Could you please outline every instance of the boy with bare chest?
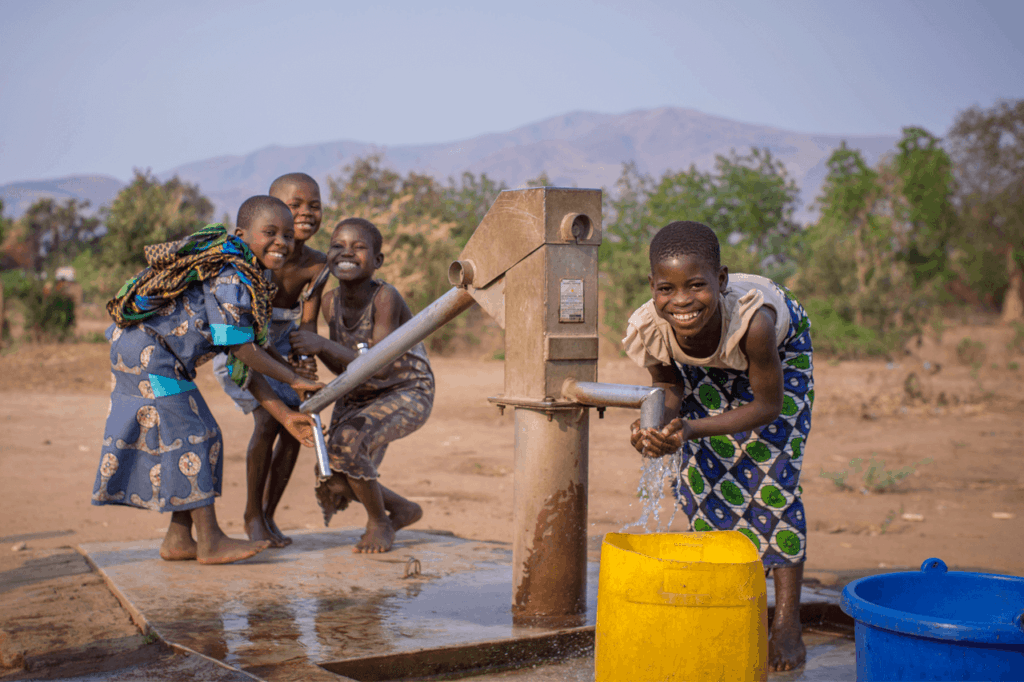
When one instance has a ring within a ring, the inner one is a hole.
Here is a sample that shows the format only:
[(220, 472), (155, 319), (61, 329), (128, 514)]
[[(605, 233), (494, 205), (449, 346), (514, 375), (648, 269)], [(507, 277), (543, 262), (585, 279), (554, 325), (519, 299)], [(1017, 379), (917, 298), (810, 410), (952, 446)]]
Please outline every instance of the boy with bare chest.
[[(272, 275), (278, 291), (273, 301), (271, 341), (277, 355), (310, 378), (315, 377), (315, 360), (302, 360), (292, 350), (288, 335), (297, 330), (316, 332), (320, 305), (319, 291), (310, 291), (304, 296), (302, 291), (313, 285), (326, 263), (325, 255), (307, 246), (306, 242), (319, 230), (322, 214), (319, 186), (313, 178), (303, 173), (291, 173), (280, 177), (272, 183), (268, 194), (283, 201), (293, 213), (295, 232), (295, 248), (284, 266)], [(278, 548), (292, 543), (278, 528), (273, 517), (296, 463), (300, 445), (251, 395), (235, 386), (225, 374), (221, 358), (214, 365), (215, 373), (241, 410), (254, 415), (254, 431), (247, 449), (247, 497), (244, 519), (247, 534), (251, 540), (266, 540)], [(276, 394), (291, 408), (300, 405), (301, 397), (287, 385), (269, 380)]]

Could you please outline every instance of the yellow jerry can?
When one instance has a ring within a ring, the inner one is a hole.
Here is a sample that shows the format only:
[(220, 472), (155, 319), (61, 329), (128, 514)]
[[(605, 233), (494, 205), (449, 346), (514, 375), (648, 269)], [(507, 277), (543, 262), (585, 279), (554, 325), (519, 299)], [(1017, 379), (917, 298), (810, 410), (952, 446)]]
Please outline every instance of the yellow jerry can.
[(602, 546), (597, 607), (595, 657), (595, 682), (730, 681), (766, 681), (768, 644), (766, 578), (759, 555), (752, 542), (736, 530), (703, 532), (641, 534), (607, 533)]

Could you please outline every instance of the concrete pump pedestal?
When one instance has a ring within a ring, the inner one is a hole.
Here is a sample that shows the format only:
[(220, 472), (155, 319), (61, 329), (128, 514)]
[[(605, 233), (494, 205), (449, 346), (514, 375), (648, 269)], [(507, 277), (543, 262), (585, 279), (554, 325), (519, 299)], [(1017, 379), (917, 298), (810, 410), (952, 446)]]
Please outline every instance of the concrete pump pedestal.
[[(351, 553), (364, 529), (360, 529), (290, 532), (295, 542), (285, 549), (267, 550), (249, 560), (226, 566), (203, 566), (193, 562), (163, 562), (158, 555), (160, 540), (81, 544), (80, 548), (141, 628), (151, 630), (177, 649), (198, 653), (224, 665), (271, 682), (296, 680), (325, 681), (407, 679), (453, 671), (479, 670), (481, 682), (500, 679), (537, 680), (593, 680), (593, 645), (600, 536), (588, 539), (586, 611), (580, 627), (529, 627), (513, 625), (509, 605), (514, 590), (512, 544), (462, 539), (440, 531), (400, 530), (393, 551), (381, 555)], [(809, 669), (778, 676), (785, 680), (854, 679), (853, 641), (804, 633), (809, 647)], [(838, 595), (803, 588), (801, 616), (807, 624), (838, 610)], [(493, 672), (519, 666), (522, 671)]]

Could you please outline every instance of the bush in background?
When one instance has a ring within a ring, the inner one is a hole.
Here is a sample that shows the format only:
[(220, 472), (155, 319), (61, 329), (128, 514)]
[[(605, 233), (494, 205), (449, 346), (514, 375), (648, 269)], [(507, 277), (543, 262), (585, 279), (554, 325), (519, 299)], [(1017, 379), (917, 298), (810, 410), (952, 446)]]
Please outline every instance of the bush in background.
[(53, 283), (45, 283), (34, 277), (19, 271), (7, 271), (2, 274), (5, 295), (8, 301), (13, 300), (20, 307), (24, 317), (24, 328), (27, 335), (35, 342), (52, 341), (62, 342), (73, 338), (75, 332), (76, 308), (74, 300), (69, 296), (54, 290)]
[(883, 335), (853, 321), (852, 309), (848, 306), (844, 307), (832, 300), (815, 298), (800, 301), (811, 320), (811, 337), (815, 353), (843, 359), (849, 359), (861, 357), (883, 357), (892, 355), (909, 337), (909, 333), (893, 332)]

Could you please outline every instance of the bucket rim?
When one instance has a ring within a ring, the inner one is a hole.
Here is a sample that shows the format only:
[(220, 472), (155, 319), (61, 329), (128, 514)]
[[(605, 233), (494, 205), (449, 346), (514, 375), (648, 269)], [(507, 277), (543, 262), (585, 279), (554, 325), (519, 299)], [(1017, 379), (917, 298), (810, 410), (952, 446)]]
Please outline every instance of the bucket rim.
[[(742, 566), (761, 565), (762, 561), (753, 545), (747, 537), (735, 530), (716, 530), (712, 531), (679, 531), (644, 533), (607, 532), (602, 539), (602, 557), (606, 551), (613, 553), (621, 552), (641, 556), (654, 561), (701, 570), (711, 570), (710, 566)], [(736, 543), (746, 552), (749, 548), (749, 554), (746, 560), (731, 559), (727, 560), (702, 559), (684, 560), (664, 557), (633, 547), (624, 547), (615, 540), (630, 537), (644, 537), (644, 541), (670, 537), (683, 542), (690, 539), (700, 540), (707, 536), (722, 538), (728, 537), (730, 541)]]
[[(885, 607), (857, 595), (857, 587), (895, 575), (917, 576), (926, 571), (923, 566), (922, 571), (902, 571), (864, 577), (850, 583), (843, 589), (840, 599), (840, 609), (859, 623), (899, 633), (952, 641), (1004, 645), (1024, 645), (1024, 613), (1018, 614), (1011, 622), (967, 621), (936, 618)], [(959, 577), (978, 577), (1024, 585), (1024, 578), (999, 574), (955, 571), (949, 573)]]

